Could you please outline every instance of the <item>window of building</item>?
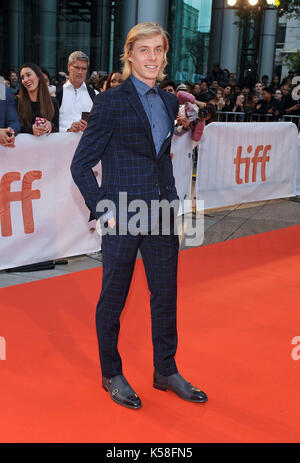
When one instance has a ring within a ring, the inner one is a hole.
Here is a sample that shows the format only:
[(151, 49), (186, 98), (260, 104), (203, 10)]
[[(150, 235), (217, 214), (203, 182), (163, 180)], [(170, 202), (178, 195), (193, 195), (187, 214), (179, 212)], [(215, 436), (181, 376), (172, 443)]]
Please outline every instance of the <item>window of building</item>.
[(286, 33), (286, 24), (281, 24), (279, 23), (277, 28), (276, 41), (276, 48), (284, 48)]
[(211, 21), (212, 0), (175, 0), (170, 2), (169, 17), (170, 46), (168, 74), (170, 78), (174, 78), (177, 82), (188, 80), (194, 82), (198, 81), (207, 74), (208, 53)]
[(32, 62), (46, 68), (52, 77), (59, 71), (66, 72), (68, 55), (75, 50), (80, 50), (86, 53), (90, 59), (90, 71), (99, 70), (107, 72), (120, 67), (119, 59), (121, 51), (121, 29), (120, 25), (123, 9), (125, 5), (124, 0), (25, 0), (17, 0), (8, 2), (0, 1), (0, 54), (1, 58), (0, 73), (5, 75), (9, 69), (17, 70), (25, 62)]

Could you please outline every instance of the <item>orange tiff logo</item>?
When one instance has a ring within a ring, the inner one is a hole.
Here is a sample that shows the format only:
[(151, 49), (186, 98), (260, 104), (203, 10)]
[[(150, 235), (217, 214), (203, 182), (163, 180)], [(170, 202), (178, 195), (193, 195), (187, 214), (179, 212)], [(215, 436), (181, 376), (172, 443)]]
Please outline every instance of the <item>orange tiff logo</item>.
[(11, 202), (16, 201), (20, 201), (22, 204), (22, 212), (24, 228), (24, 233), (29, 234), (34, 232), (34, 222), (33, 215), (32, 200), (36, 199), (40, 199), (40, 190), (32, 190), (32, 185), (35, 180), (41, 179), (42, 175), (42, 171), (29, 171), (24, 176), (22, 180), (22, 186), (21, 191), (11, 191), (11, 184), (16, 181), (20, 181), (22, 175), (18, 172), (10, 172), (3, 175), (0, 184), (0, 213), (1, 233), (3, 237), (12, 236), (11, 209)]
[[(270, 161), (270, 157), (266, 154), (270, 151), (272, 147), (271, 145), (258, 145), (256, 148), (252, 157), (248, 156), (242, 156), (243, 147), (238, 145), (237, 149), (237, 153), (234, 159), (234, 163), (236, 166), (235, 175), (235, 179), (237, 184), (242, 184), (243, 180), (241, 177), (241, 165), (245, 163), (245, 177), (244, 182), (249, 184), (250, 172), (250, 167), (252, 163), (252, 182), (255, 183), (257, 179), (257, 172), (258, 164), (261, 163), (261, 180), (266, 182), (266, 163)], [(253, 152), (253, 146), (249, 145), (247, 149), (247, 153), (250, 154)]]

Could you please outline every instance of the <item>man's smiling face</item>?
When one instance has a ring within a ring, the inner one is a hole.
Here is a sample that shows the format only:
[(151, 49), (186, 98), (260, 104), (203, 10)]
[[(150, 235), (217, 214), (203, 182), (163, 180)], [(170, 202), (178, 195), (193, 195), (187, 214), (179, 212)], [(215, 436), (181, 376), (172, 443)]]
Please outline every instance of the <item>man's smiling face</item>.
[(132, 69), (132, 74), (139, 79), (151, 87), (153, 87), (156, 81), (158, 75), (162, 67), (164, 59), (164, 41), (162, 35), (157, 35), (146, 39), (139, 39), (134, 42), (132, 50), (129, 59)]

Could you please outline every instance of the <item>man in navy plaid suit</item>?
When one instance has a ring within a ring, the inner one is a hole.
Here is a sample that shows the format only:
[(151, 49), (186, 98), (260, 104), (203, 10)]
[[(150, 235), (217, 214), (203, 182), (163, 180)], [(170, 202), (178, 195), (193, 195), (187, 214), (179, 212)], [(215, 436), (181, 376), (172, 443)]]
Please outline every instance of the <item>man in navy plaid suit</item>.
[[(154, 354), (154, 387), (161, 390), (172, 390), (183, 399), (194, 402), (206, 402), (207, 395), (185, 380), (178, 372), (174, 357), (177, 346), (177, 325), (176, 320), (178, 237), (173, 226), (168, 234), (163, 233), (160, 215), (147, 213), (149, 221), (146, 230), (141, 224), (140, 233), (124, 232), (129, 220), (121, 221), (120, 193), (126, 193), (125, 206), (136, 200), (142, 200), (151, 210), (151, 201), (166, 199), (169, 203), (178, 199), (172, 169), (170, 153), (171, 140), (178, 111), (177, 97), (161, 90), (156, 85), (156, 80), (164, 77), (163, 72), (167, 62), (166, 57), (169, 46), (165, 31), (157, 23), (143, 23), (135, 26), (128, 34), (122, 59), (124, 63), (123, 75), (124, 83), (120, 86), (97, 95), (88, 122), (72, 161), (71, 170), (74, 180), (81, 192), (93, 216), (107, 233), (103, 233), (102, 243), (103, 261), (103, 276), (101, 293), (96, 312), (96, 324), (102, 373), (102, 385), (116, 403), (136, 410), (142, 406), (141, 401), (123, 375), (121, 358), (117, 348), (120, 325), (119, 319), (129, 290), (138, 249), (142, 255), (151, 296), (152, 335)], [(102, 160), (102, 184), (100, 188), (91, 168)], [(107, 199), (116, 207), (102, 208)]]

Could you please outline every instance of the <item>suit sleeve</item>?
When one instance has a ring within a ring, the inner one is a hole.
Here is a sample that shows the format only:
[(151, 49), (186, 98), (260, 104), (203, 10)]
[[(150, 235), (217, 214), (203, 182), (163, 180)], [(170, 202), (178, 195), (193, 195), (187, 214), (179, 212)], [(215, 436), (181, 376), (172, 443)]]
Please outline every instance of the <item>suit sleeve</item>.
[(53, 118), (51, 122), (52, 128), (52, 133), (59, 132), (59, 108), (57, 100), (53, 97), (51, 97), (51, 98), (54, 108), (55, 113)]
[(7, 123), (6, 127), (11, 127), (14, 131), (16, 136), (19, 133), (20, 129), (20, 125), (17, 112), (15, 103), (14, 98), (9, 88), (6, 88), (6, 116), (5, 118)]
[(105, 98), (105, 94), (100, 93), (95, 97), (93, 107), (88, 119), (88, 123), (75, 152), (71, 165), (71, 172), (73, 178), (94, 218), (97, 219), (102, 215), (96, 211), (98, 202), (104, 199), (105, 195), (104, 191), (98, 184), (92, 168), (97, 165), (102, 158), (110, 142), (113, 132), (113, 118), (111, 114), (112, 99)]
[[(169, 195), (169, 200), (172, 201), (176, 199), (179, 199), (176, 188), (175, 183), (175, 179), (173, 173), (173, 166), (170, 154), (170, 152), (172, 140), (170, 140), (170, 144), (166, 154), (167, 154), (164, 158), (164, 171), (166, 178), (168, 187)], [(172, 134), (173, 132), (176, 118), (178, 114), (179, 108), (179, 103), (177, 99), (173, 98), (173, 105), (174, 123), (173, 121), (174, 126), (172, 128)]]

